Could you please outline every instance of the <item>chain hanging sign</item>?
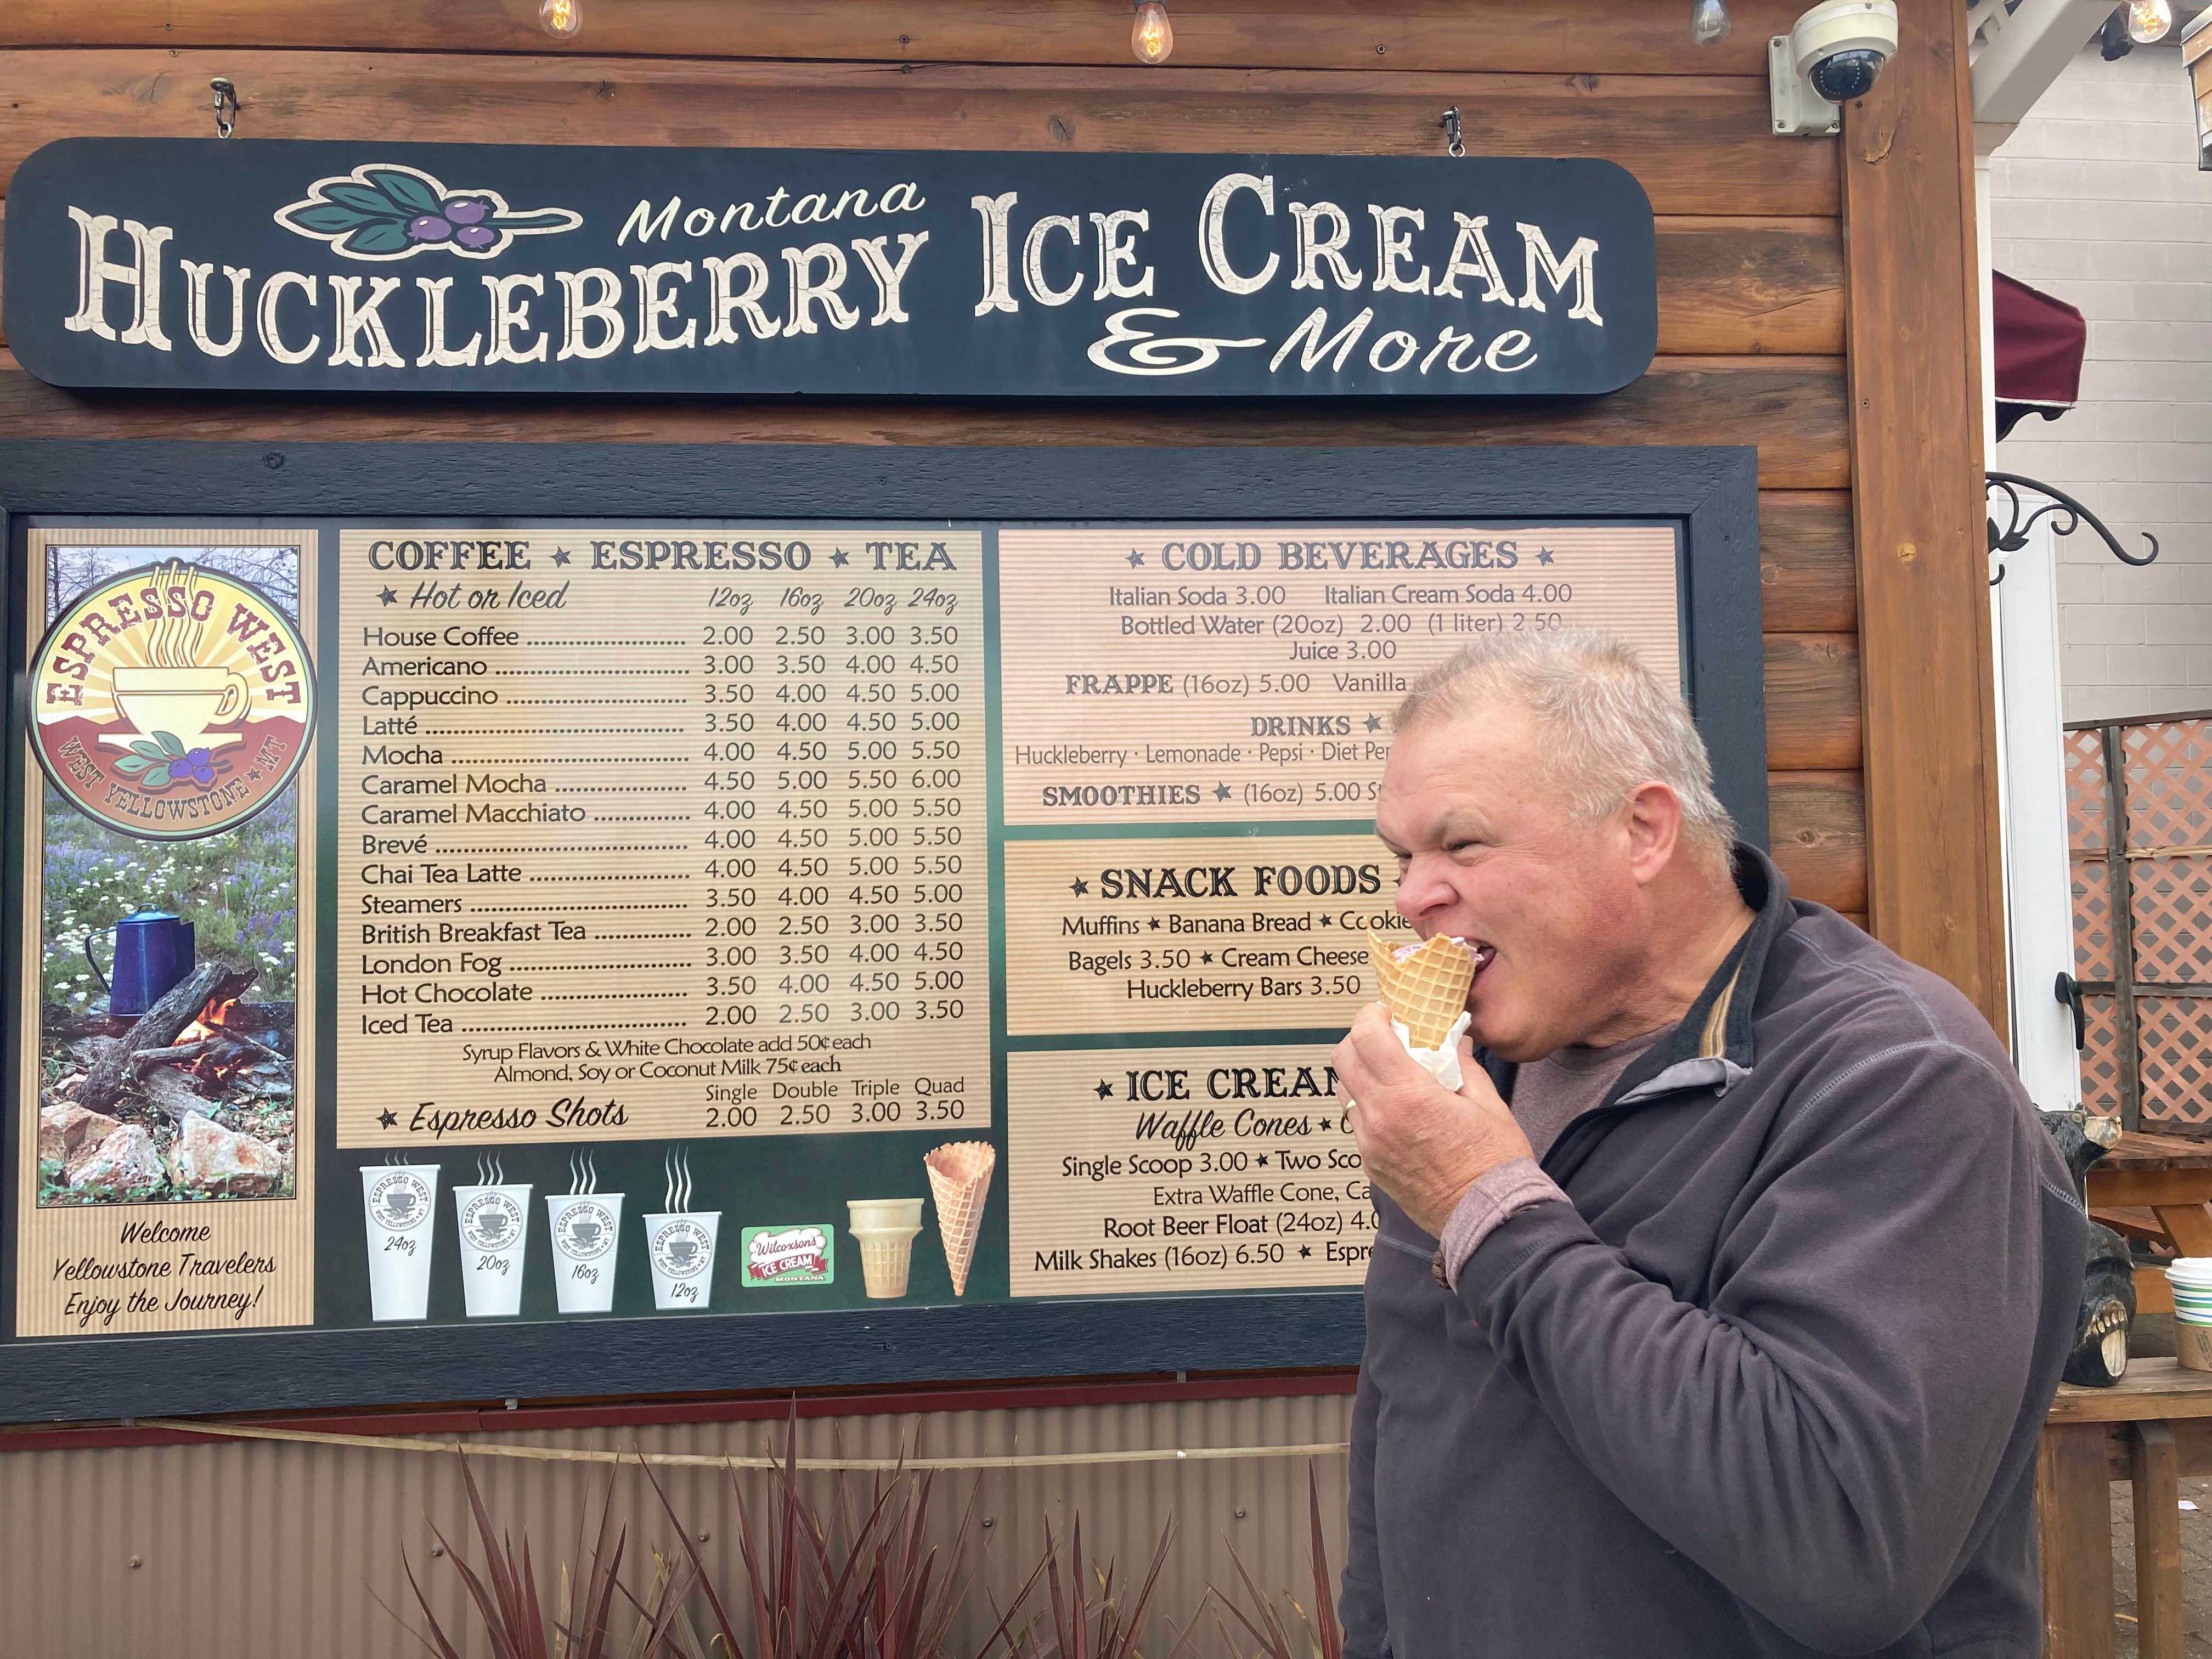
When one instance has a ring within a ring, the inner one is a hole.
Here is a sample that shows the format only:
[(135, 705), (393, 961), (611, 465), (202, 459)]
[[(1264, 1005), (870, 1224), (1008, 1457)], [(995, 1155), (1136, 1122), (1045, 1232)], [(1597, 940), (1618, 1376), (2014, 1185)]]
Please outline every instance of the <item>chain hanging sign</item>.
[(1656, 345), (1653, 210), (1633, 176), (1604, 160), (980, 153), (471, 146), (277, 141), (68, 139), (40, 149), (16, 172), (6, 201), (5, 337), (26, 369), (57, 386), (284, 392), (1113, 397), (1516, 396), (1607, 393), (1642, 374)]

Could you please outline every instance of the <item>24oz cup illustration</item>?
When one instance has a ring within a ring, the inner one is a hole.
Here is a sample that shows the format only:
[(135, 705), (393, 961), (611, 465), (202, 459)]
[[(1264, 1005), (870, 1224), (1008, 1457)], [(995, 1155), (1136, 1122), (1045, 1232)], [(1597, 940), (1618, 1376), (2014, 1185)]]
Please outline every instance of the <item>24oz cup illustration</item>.
[(519, 1314), (526, 1249), (528, 1204), (532, 1190), (530, 1184), (506, 1184), (502, 1166), (495, 1159), (478, 1159), (477, 1184), (456, 1187), (453, 1191), (462, 1252), (462, 1272), (466, 1311), (469, 1317), (511, 1316)]
[(572, 1186), (568, 1195), (546, 1195), (559, 1310), (564, 1314), (610, 1311), (611, 1305), (619, 1243), (623, 1194), (599, 1194), (595, 1164), (589, 1152), (571, 1157)]
[(657, 1310), (696, 1310), (706, 1309), (711, 1299), (715, 1250), (721, 1212), (691, 1210), (692, 1182), (686, 1149), (665, 1155), (665, 1186), (663, 1212), (643, 1217)]
[(426, 1319), (434, 1234), (434, 1216), (440, 1165), (406, 1164), (395, 1162), (362, 1169), (373, 1318), (379, 1322)]

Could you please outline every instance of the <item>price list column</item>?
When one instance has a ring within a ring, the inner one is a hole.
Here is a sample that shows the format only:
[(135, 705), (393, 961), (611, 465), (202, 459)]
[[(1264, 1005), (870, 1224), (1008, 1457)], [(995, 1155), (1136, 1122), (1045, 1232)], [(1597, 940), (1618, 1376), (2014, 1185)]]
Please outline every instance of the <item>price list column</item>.
[(1010, 1283), (1016, 1297), (1353, 1284), (1373, 1248), (1373, 1200), (1337, 1093), (1330, 1050), (1375, 988), (1366, 939), (1411, 939), (1394, 908), (1395, 869), (1371, 830), (1394, 709), (1422, 671), (1469, 642), (1596, 625), (1620, 634), (1666, 678), (1680, 674), (1675, 531), (1670, 526), (1008, 527), (999, 537), (1007, 978)]
[(664, 530), (347, 532), (342, 539), (339, 727), (339, 1144), (373, 1146), (949, 1127), (985, 1132), (990, 1121), (980, 546), (974, 533), (690, 527)]

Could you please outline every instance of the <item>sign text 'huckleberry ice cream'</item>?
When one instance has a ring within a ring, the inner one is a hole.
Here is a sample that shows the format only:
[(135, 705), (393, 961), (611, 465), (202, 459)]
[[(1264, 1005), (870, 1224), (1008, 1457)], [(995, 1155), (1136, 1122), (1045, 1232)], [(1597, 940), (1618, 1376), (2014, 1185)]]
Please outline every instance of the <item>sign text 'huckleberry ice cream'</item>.
[(1657, 336), (1654, 227), (1649, 199), (1630, 173), (1604, 161), (459, 146), (360, 143), (67, 139), (39, 149), (15, 172), (6, 202), (5, 337), (26, 369), (58, 386), (309, 392), (1066, 396), (1560, 395), (1614, 392), (1648, 368)]

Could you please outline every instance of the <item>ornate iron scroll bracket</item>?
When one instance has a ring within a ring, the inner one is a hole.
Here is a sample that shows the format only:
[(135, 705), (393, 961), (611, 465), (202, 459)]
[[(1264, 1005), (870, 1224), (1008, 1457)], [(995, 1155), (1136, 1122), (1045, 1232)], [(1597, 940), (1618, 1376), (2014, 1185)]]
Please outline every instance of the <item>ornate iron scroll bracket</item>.
[[(2144, 556), (2131, 555), (2096, 514), (2076, 499), (2056, 487), (2021, 475), (1992, 471), (1985, 474), (1985, 498), (2004, 497), (2005, 522), (2002, 529), (1994, 512), (1987, 519), (1988, 550), (1992, 555), (2021, 550), (2033, 525), (2046, 515), (2054, 516), (2053, 532), (2057, 535), (2072, 535), (2086, 521), (2117, 558), (2129, 566), (2143, 567), (2154, 562), (2160, 550), (2156, 538), (2147, 531), (2142, 532), (2150, 549)], [(2031, 510), (2021, 497), (2022, 488), (2050, 498)], [(2001, 564), (1990, 581), (1992, 587), (2003, 579), (2004, 568)]]

